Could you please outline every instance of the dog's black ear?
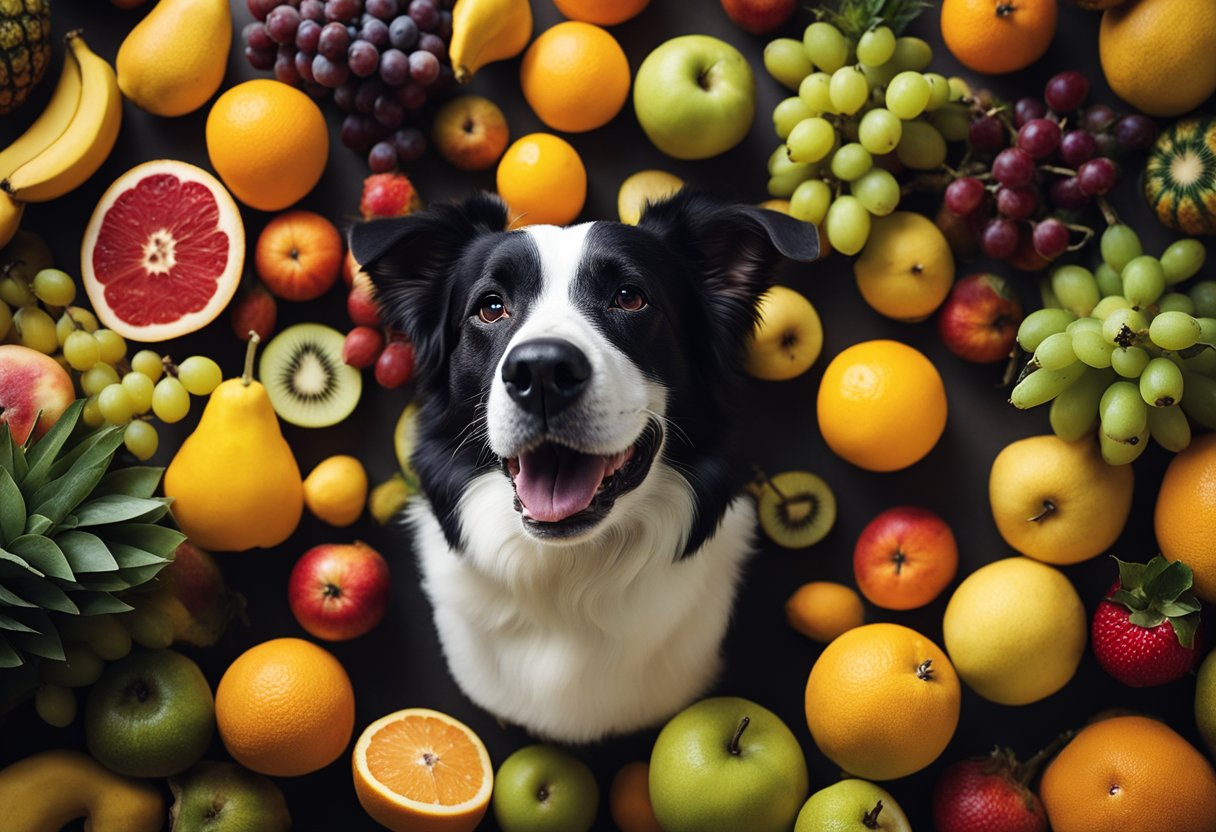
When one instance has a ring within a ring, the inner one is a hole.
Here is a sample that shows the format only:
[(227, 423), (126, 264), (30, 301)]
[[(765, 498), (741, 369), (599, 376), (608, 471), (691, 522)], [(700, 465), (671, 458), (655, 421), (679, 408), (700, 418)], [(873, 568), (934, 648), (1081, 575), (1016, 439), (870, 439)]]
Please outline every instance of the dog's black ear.
[(638, 227), (654, 232), (696, 265), (704, 277), (712, 319), (732, 335), (741, 338), (751, 331), (755, 321), (757, 301), (772, 283), (773, 271), (782, 256), (801, 262), (813, 262), (819, 255), (818, 233), (813, 226), (782, 213), (742, 204), (724, 202), (699, 191), (685, 188), (666, 200), (648, 205)]
[(497, 196), (480, 193), (459, 203), (438, 205), (419, 213), (397, 218), (379, 219), (356, 224), (351, 230), (350, 245), (354, 258), (371, 277), (384, 321), (406, 332), (413, 344), (419, 369), (433, 369), (442, 365), (447, 351), (451, 272), (469, 244), (480, 235), (504, 230), (507, 224), (507, 207)]

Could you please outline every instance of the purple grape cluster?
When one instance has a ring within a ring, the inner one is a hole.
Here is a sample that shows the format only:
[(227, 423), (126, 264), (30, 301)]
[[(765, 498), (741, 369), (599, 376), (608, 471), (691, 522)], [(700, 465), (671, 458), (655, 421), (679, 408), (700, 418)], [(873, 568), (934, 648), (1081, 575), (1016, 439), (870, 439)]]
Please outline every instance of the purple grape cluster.
[(1146, 150), (1156, 138), (1157, 125), (1141, 114), (1120, 115), (1100, 102), (1084, 107), (1091, 87), (1087, 78), (1078, 71), (1064, 71), (1050, 78), (1041, 99), (1028, 97), (1018, 100), (1010, 110), (995, 108), (977, 111), (970, 124), (968, 140), (971, 158), (977, 162), (945, 189), (945, 207), (978, 235), (979, 247), (988, 258), (1025, 261), (1031, 253), (1048, 262), (1062, 256), (1072, 244), (1072, 225), (1064, 221), (1109, 192), (1118, 182), (1120, 170), (1113, 157)]
[(419, 158), (426, 150), (425, 133), (409, 121), (413, 114), (455, 82), (447, 51), (451, 35), (451, 0), (247, 0), (254, 20), (243, 29), (246, 59), (256, 69), (273, 70), (278, 81), (302, 88), (318, 99), (331, 95), (336, 106), (347, 114), (339, 134), (343, 145), (366, 156), (373, 172), (387, 172)]

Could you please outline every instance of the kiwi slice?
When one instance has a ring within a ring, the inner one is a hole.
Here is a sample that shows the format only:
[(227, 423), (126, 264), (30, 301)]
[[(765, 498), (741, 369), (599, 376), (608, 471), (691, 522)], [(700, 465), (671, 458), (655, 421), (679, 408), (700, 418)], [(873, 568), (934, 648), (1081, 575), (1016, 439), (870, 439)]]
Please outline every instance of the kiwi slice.
[(358, 370), (344, 363), (342, 356), (344, 336), (336, 330), (320, 324), (298, 324), (285, 329), (271, 340), (262, 353), (259, 368), (259, 377), (278, 416), (289, 423), (304, 427), (323, 427), (339, 423), (352, 412), (359, 401), (362, 389), (362, 377)]
[(823, 479), (806, 471), (787, 471), (771, 477), (760, 474), (761, 489), (758, 499), (758, 517), (761, 528), (774, 543), (788, 549), (801, 549), (818, 543), (829, 533), (836, 519), (837, 508), (834, 494)]

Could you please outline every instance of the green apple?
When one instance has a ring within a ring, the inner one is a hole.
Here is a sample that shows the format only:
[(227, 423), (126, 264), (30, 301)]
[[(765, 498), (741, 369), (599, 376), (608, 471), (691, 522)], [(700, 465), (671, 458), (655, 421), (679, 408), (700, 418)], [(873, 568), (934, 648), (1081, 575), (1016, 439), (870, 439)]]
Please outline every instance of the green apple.
[(503, 832), (588, 832), (594, 823), (599, 799), (599, 790), (594, 776), (586, 764), (566, 751), (550, 745), (537, 744), (517, 750), (502, 763), (495, 777), (492, 801), (494, 815)]
[(798, 814), (794, 832), (873, 832), (878, 829), (884, 832), (911, 832), (912, 828), (903, 810), (889, 793), (878, 785), (859, 779), (845, 779), (818, 791), (809, 798)]
[(753, 702), (733, 696), (701, 700), (675, 716), (660, 732), (651, 754), (649, 780), (650, 795), (655, 814), (665, 832), (788, 832), (809, 790), (805, 756), (795, 736), (777, 715)]
[(291, 828), (291, 819), (283, 793), (270, 779), (230, 762), (202, 761), (181, 776), (171, 779), (169, 785), (175, 801), (170, 810), (170, 832), (288, 832)]
[(1212, 651), (1199, 667), (1196, 685), (1195, 716), (1198, 729), (1201, 737), (1212, 754), (1216, 755), (1216, 651)]
[(86, 741), (91, 755), (112, 771), (134, 777), (167, 777), (186, 770), (201, 758), (210, 743), (215, 727), (214, 696), (198, 665), (186, 656), (168, 649), (151, 650), (141, 649), (108, 666), (90, 691), (85, 710)]
[(638, 70), (634, 84), (634, 108), (642, 129), (659, 150), (678, 159), (704, 159), (723, 153), (738, 144), (748, 133), (754, 118), (756, 86), (752, 71), (746, 59), (732, 46), (716, 38), (702, 35), (687, 35), (668, 40), (649, 54)]

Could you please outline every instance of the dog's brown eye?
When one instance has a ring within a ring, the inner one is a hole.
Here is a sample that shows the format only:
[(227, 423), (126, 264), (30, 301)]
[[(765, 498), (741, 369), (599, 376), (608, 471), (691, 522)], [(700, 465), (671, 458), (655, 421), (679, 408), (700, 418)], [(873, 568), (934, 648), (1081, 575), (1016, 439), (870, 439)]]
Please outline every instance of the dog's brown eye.
[(485, 323), (494, 323), (500, 319), (508, 316), (507, 310), (501, 297), (495, 294), (487, 294), (480, 300), (479, 305), (478, 317)]
[(634, 286), (626, 284), (622, 286), (617, 290), (613, 300), (613, 305), (625, 311), (635, 312), (645, 308), (648, 304), (647, 300), (641, 290)]

